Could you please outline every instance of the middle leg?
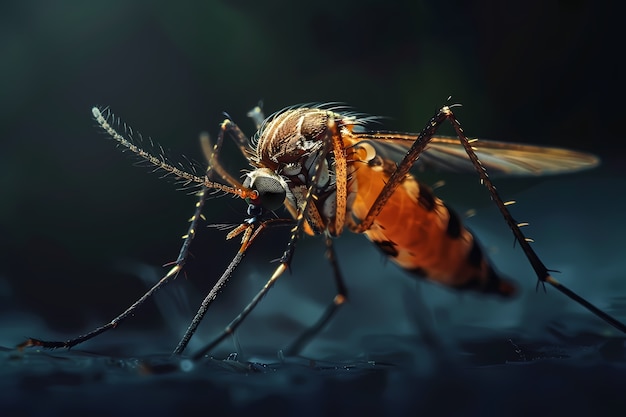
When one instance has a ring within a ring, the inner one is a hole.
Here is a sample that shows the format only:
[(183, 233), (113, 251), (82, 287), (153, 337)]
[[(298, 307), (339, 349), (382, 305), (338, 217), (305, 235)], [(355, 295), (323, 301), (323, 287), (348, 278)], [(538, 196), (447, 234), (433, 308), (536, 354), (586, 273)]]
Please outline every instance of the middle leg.
[(339, 265), (337, 261), (332, 238), (328, 236), (325, 237), (326, 251), (326, 256), (333, 270), (333, 276), (336, 284), (337, 292), (333, 299), (317, 322), (299, 336), (286, 348), (284, 352), (286, 356), (293, 356), (299, 354), (306, 346), (330, 321), (342, 305), (347, 301), (348, 293)]

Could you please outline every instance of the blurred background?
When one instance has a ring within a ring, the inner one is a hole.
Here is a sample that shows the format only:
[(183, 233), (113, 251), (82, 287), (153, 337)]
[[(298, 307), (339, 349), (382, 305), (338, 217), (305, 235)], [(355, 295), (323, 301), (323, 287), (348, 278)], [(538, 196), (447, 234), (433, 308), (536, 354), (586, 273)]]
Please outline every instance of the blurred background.
[[(575, 175), (527, 180), (502, 179), (497, 183), (504, 197), (520, 201), (512, 210), (518, 219), (532, 223), (528, 233), (547, 266), (562, 271), (558, 278), (611, 313), (626, 321), (626, 287), (623, 251), (624, 171), (622, 112), (624, 67), (619, 58), (621, 29), (611, 11), (587, 1), (477, 2), (385, 1), (261, 1), (130, 2), (30, 1), (2, 4), (0, 17), (0, 345), (11, 348), (26, 336), (63, 340), (110, 320), (140, 296), (165, 270), (159, 266), (175, 259), (196, 199), (149, 169), (133, 166), (136, 159), (122, 152), (98, 130), (90, 112), (93, 105), (106, 106), (135, 130), (161, 144), (173, 161), (203, 160), (197, 137), (201, 130), (215, 135), (226, 111), (251, 137), (255, 127), (245, 114), (262, 99), (267, 114), (298, 103), (341, 101), (364, 113), (385, 116), (382, 129), (418, 132), (448, 97), (464, 106), (456, 113), (471, 137), (566, 147), (596, 153), (604, 160), (600, 169)], [(583, 331), (614, 334), (608, 327), (553, 290), (535, 292), (535, 277), (488, 198), (474, 177), (449, 177), (439, 194), (461, 213), (476, 208), (477, 215), (468, 220), (498, 269), (520, 283), (521, 296), (509, 303), (421, 284), (423, 304), (439, 334), (455, 339), (503, 331), (502, 339), (542, 337), (549, 328), (568, 335)], [(350, 291), (350, 302), (307, 354), (316, 356), (343, 354), (351, 357), (387, 349), (382, 335), (415, 335), (420, 305), (414, 280), (388, 262), (361, 236), (345, 236), (337, 241), (337, 250)], [(238, 242), (224, 242), (224, 232), (202, 226), (185, 274), (120, 328), (81, 347), (92, 351), (134, 354), (167, 352), (173, 349), (200, 301), (234, 255)], [(292, 273), (285, 275), (237, 335), (243, 352), (274, 354), (320, 314), (335, 293), (321, 239), (304, 238), (298, 246)], [(192, 349), (212, 338), (265, 282), (285, 246), (285, 232), (270, 232), (247, 257), (201, 327)], [(245, 216), (245, 203), (226, 197), (208, 201), (205, 212), (207, 223), (237, 223)], [(248, 167), (234, 147), (225, 146), (225, 165), (235, 174)], [(236, 348), (226, 341), (219, 351), (225, 355)], [(431, 185), (441, 178), (432, 174), (423, 180)]]

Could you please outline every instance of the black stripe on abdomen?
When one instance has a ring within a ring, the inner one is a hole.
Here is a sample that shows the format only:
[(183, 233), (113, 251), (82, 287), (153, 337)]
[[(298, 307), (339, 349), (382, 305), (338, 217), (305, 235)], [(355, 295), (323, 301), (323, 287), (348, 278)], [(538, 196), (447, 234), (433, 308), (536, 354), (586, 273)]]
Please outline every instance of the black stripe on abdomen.
[(397, 257), (399, 253), (396, 247), (397, 245), (395, 242), (391, 241), (373, 241), (374, 244), (386, 255), (393, 258)]
[(446, 230), (446, 233), (450, 238), (455, 239), (459, 238), (461, 236), (462, 226), (459, 218), (455, 211), (448, 206), (444, 202), (444, 206), (447, 210), (449, 214), (449, 218)]

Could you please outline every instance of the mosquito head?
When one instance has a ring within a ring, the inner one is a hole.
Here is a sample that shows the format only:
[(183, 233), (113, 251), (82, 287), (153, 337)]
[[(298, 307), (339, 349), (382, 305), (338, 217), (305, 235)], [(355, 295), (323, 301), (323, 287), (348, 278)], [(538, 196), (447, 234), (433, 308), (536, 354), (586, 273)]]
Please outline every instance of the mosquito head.
[(288, 186), (285, 180), (279, 175), (275, 173), (270, 169), (266, 168), (260, 168), (248, 173), (243, 183), (244, 186), (258, 192), (258, 198), (248, 200), (249, 206), (249, 214), (255, 216), (260, 214), (260, 208), (269, 211), (274, 211), (282, 206), (287, 195), (288, 190)]

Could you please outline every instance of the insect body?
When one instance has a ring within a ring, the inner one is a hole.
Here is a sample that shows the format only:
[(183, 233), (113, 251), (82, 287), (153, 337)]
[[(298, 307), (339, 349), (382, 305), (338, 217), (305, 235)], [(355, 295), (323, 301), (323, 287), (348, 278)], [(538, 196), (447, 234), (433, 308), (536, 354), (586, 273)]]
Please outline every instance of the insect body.
[[(540, 175), (577, 171), (598, 165), (598, 159), (592, 155), (563, 149), (485, 141), (474, 142), (467, 139), (449, 106), (440, 109), (419, 135), (390, 132), (369, 132), (364, 129), (370, 118), (350, 112), (344, 107), (321, 105), (296, 107), (284, 110), (259, 123), (259, 131), (251, 142), (233, 122), (227, 119), (223, 122), (215, 145), (211, 144), (207, 136), (201, 137), (208, 167), (205, 175), (200, 176), (174, 166), (163, 156), (158, 157), (138, 147), (132, 140), (117, 132), (110, 122), (113, 118), (109, 112), (94, 108), (93, 113), (98, 124), (121, 145), (158, 168), (186, 182), (201, 185), (196, 209), (177, 260), (160, 281), (124, 312), (106, 324), (76, 338), (65, 341), (46, 341), (30, 338), (18, 347), (39, 346), (50, 348), (72, 347), (117, 326), (157, 290), (176, 277), (183, 268), (208, 192), (216, 190), (245, 199), (248, 203), (248, 218), (230, 232), (227, 238), (242, 234), (240, 249), (205, 299), (174, 353), (181, 354), (218, 293), (233, 273), (256, 238), (267, 228), (280, 224), (291, 224), (291, 234), (277, 268), (260, 291), (213, 342), (195, 354), (194, 358), (200, 358), (223, 340), (237, 328), (289, 266), (298, 240), (303, 233), (324, 235), (337, 288), (337, 294), (323, 315), (314, 326), (297, 339), (287, 353), (296, 353), (324, 326), (346, 299), (347, 293), (331, 242), (345, 230), (364, 234), (392, 260), (410, 273), (458, 290), (472, 290), (506, 297), (515, 293), (515, 286), (496, 272), (484, 255), (476, 239), (463, 225), (456, 214), (426, 186), (418, 182), (408, 171), (414, 166), (478, 173), (541, 282), (548, 283), (625, 334), (626, 326), (573, 292), (552, 277), (521, 231), (523, 224), (515, 222), (486, 172), (512, 175)], [(231, 136), (253, 168), (241, 182), (226, 171), (218, 161), (225, 134)], [(434, 136), (443, 121), (451, 121), (458, 139)], [(276, 218), (274, 214), (283, 205), (293, 219)], [(259, 109), (251, 114), (262, 120)]]
[[(472, 289), (507, 296), (514, 292), (513, 284), (500, 278), (483, 255), (480, 247), (474, 237), (461, 223), (458, 216), (425, 185), (420, 183), (409, 173), (405, 174), (396, 190), (392, 193), (373, 223), (367, 229), (359, 227), (397, 166), (395, 162), (380, 155), (385, 152), (380, 143), (364, 139), (352, 131), (362, 123), (356, 118), (320, 108), (299, 108), (285, 111), (272, 118), (261, 131), (257, 144), (255, 165), (261, 167), (259, 175), (266, 175), (287, 186), (285, 190), (292, 213), (302, 205), (317, 163), (322, 165), (322, 172), (315, 185), (316, 195), (304, 217), (315, 233), (326, 233), (336, 237), (343, 231), (338, 225), (344, 224), (354, 231), (363, 233), (391, 259), (409, 272), (454, 288)], [(332, 150), (319, 162), (317, 150), (324, 146), (326, 137), (334, 133), (328, 131), (330, 118), (341, 142), (339, 147), (345, 154), (339, 156), (346, 161), (346, 174), (340, 174), (341, 178), (336, 174), (337, 158)], [(346, 192), (341, 196), (337, 196), (338, 182), (345, 182)], [(258, 177), (254, 171), (250, 176)]]

